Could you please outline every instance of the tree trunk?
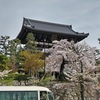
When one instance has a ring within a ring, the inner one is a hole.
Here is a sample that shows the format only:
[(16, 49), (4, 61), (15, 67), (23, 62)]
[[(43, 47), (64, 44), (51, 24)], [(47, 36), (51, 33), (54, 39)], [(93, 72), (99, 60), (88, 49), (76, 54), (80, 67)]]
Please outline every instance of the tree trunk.
[[(84, 84), (83, 75), (79, 78), (81, 79), (80, 82), (80, 90), (81, 100), (84, 100)], [(82, 61), (80, 61), (81, 65), (81, 73), (83, 73), (83, 65)]]
[(81, 100), (84, 100), (84, 86), (83, 82), (80, 82), (80, 88)]

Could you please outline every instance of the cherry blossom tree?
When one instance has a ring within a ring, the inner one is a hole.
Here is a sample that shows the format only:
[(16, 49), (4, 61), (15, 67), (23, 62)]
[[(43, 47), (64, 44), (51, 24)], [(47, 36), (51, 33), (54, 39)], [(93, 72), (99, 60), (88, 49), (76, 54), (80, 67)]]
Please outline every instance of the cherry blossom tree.
[[(59, 73), (59, 79), (60, 81), (61, 79), (60, 75), (61, 76), (63, 74), (65, 81), (70, 82), (70, 84), (66, 83), (68, 85), (61, 85), (62, 84), (61, 82), (59, 87), (59, 85), (58, 86), (60, 89), (61, 90), (60, 85), (63, 89), (67, 88), (67, 93), (68, 91), (71, 93), (68, 95), (67, 96), (65, 92), (64, 94), (68, 97), (65, 97), (70, 99), (61, 99), (64, 100), (75, 100), (75, 96), (76, 98), (76, 100), (83, 100), (94, 99), (95, 90), (97, 85), (97, 78), (95, 72), (96, 68), (95, 64), (96, 66), (96, 51), (95, 53), (96, 48), (93, 48), (88, 45), (85, 43), (79, 43), (75, 44), (74, 41), (69, 42), (65, 39), (60, 41), (55, 41), (53, 42), (54, 46), (52, 48), (48, 49), (45, 50), (46, 53), (50, 55), (46, 58), (46, 64), (47, 62), (45, 69), (46, 72), (55, 73), (55, 72)], [(68, 89), (68, 88), (71, 84), (73, 88)], [(57, 86), (57, 84), (55, 85)], [(60, 98), (59, 100), (61, 100)]]

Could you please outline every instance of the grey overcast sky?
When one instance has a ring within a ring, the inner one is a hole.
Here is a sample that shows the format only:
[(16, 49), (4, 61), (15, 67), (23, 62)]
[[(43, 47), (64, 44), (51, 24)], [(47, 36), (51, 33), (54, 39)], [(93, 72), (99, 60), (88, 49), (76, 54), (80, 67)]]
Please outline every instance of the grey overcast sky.
[(78, 32), (83, 32), (91, 34), (84, 40), (84, 41), (91, 46), (94, 47), (100, 48), (100, 46), (98, 42), (98, 38), (100, 38), (100, 0), (0, 0), (0, 36), (3, 35), (3, 36), (7, 35), (11, 37), (12, 39), (16, 37), (20, 31), (22, 26), (23, 18), (24, 17), (32, 19), (45, 21), (57, 23), (69, 25), (72, 25), (73, 29)]

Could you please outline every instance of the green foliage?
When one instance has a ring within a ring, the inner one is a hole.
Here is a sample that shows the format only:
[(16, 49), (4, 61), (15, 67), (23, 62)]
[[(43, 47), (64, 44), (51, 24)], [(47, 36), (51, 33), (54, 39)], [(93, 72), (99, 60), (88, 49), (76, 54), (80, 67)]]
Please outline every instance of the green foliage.
[(43, 55), (44, 54), (40, 52), (32, 54), (30, 51), (26, 50), (21, 52), (20, 51), (20, 56), (24, 58), (24, 61), (20, 64), (23, 66), (24, 66), (25, 71), (30, 75), (32, 75), (34, 73), (35, 74), (40, 70), (43, 68), (44, 61), (41, 59)]
[[(18, 53), (21, 49), (21, 44), (19, 39), (16, 39), (10, 40), (10, 37), (8, 36), (1, 36), (0, 41), (0, 53), (6, 56), (7, 56), (8, 60), (7, 62), (6, 60), (6, 65), (1, 64), (0, 67), (3, 71), (4, 70), (6, 66), (7, 68), (9, 65), (9, 68), (11, 68), (15, 69), (15, 65), (17, 61), (18, 63), (17, 58)], [(1, 63), (2, 63), (2, 62), (1, 61)]]
[(33, 53), (34, 51), (35, 53), (36, 48), (37, 50), (35, 43), (35, 39), (33, 33), (28, 33), (27, 37), (26, 38), (27, 43), (25, 45), (25, 49), (28, 50)]
[(1, 36), (0, 39), (0, 53), (7, 55), (8, 51), (8, 42), (10, 37), (8, 36)]
[(1, 52), (0, 59), (0, 71), (2, 71), (6, 69), (7, 71), (7, 69), (11, 69), (12, 70), (11, 74), (12, 73), (19, 71), (21, 69), (16, 69), (21, 67), (26, 72), (23, 72), (28, 74), (26, 75), (27, 74), (23, 75), (17, 74), (16, 75), (10, 74), (12, 75), (11, 77), (9, 73), (8, 75), (1, 78), (0, 81), (1, 81), (0, 83), (5, 84), (12, 84), (12, 81), (17, 80), (18, 82), (25, 81), (25, 82), (28, 81), (29, 77), (30, 77), (29, 75), (36, 77), (36, 81), (38, 77), (38, 72), (41, 71), (43, 71), (43, 67), (44, 63), (43, 58), (44, 55), (38, 50), (35, 44), (35, 39), (33, 34), (31, 33), (29, 33), (26, 38), (27, 43), (23, 47), (22, 49), (21, 42), (19, 39), (16, 39), (10, 40), (10, 37), (8, 36), (1, 36), (0, 41), (0, 48)]
[(9, 57), (10, 55), (9, 60), (10, 63), (9, 63), (11, 67), (11, 68), (15, 67), (17, 62), (18, 62), (18, 58), (17, 60), (18, 56), (19, 50), (20, 52), (22, 48), (21, 47), (20, 40), (18, 39), (13, 39), (15, 40), (10, 40), (8, 44), (9, 44), (9, 49), (8, 47)]
[(44, 75), (39, 82), (39, 85), (44, 86), (49, 86), (50, 84), (50, 82), (55, 81), (55, 78), (54, 77), (49, 74), (51, 73), (48, 73)]
[(24, 82), (24, 85), (28, 85), (30, 83), (28, 81), (30, 80), (30, 76), (26, 74), (17, 74), (19, 75), (15, 75), (17, 76), (13, 79), (19, 82), (18, 86), (19, 85), (22, 85)]
[(20, 44), (21, 46), (21, 41), (18, 39), (12, 39), (14, 40), (9, 40), (8, 44), (9, 46), (8, 47), (8, 51), (10, 56), (16, 56), (16, 54), (20, 51), (21, 47)]
[(30, 76), (25, 74), (25, 75), (18, 74), (15, 78), (15, 80), (20, 81), (18, 82), (24, 81), (28, 81), (30, 77)]
[(8, 73), (10, 74), (3, 76), (5, 77), (0, 78), (0, 85), (13, 85), (13, 82), (16, 75), (16, 73)]
[(7, 59), (6, 55), (4, 55), (0, 54), (0, 71), (4, 71), (2, 70), (7, 69), (7, 65), (8, 57)]

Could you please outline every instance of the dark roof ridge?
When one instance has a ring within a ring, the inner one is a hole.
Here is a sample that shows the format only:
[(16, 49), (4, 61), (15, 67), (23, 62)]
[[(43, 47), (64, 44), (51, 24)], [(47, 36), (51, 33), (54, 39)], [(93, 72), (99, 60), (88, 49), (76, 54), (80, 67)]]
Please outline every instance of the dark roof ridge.
[(30, 21), (28, 20), (37, 22), (42, 23), (43, 23), (51, 25), (62, 26), (63, 27), (67, 27), (71, 29), (72, 27), (72, 25), (68, 25), (64, 24), (56, 23), (45, 21), (36, 20), (23, 17), (25, 18), (22, 19), (26, 20)]

